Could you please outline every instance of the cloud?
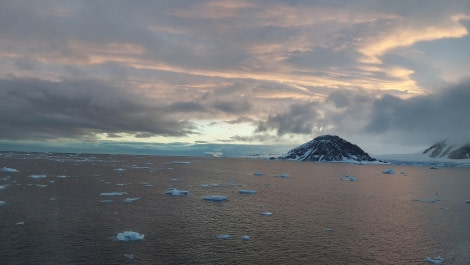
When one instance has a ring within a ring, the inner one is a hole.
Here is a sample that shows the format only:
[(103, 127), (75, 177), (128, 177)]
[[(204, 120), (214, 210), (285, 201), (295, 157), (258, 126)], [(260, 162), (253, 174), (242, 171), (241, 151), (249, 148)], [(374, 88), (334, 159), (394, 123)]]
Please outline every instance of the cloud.
[[(93, 139), (98, 133), (109, 133), (113, 135), (120, 133), (132, 134), (138, 137), (148, 137), (156, 135), (169, 136), (183, 136), (194, 133), (192, 122), (176, 119), (162, 107), (157, 106), (144, 97), (134, 94), (125, 88), (94, 80), (67, 81), (55, 82), (33, 79), (14, 79), (12, 80), (0, 80), (0, 121), (0, 138), (7, 139), (22, 139), (45, 140), (57, 138), (84, 139)], [(174, 110), (174, 105), (169, 108)], [(183, 109), (188, 107), (183, 105)]]
[(287, 111), (272, 115), (269, 115), (266, 121), (259, 123), (256, 132), (265, 132), (271, 130), (276, 130), (278, 137), (288, 133), (301, 134), (311, 134), (315, 128), (317, 124), (316, 122), (319, 116), (319, 114), (316, 109), (317, 105), (313, 102), (307, 102), (309, 103), (295, 104), (290, 105)]

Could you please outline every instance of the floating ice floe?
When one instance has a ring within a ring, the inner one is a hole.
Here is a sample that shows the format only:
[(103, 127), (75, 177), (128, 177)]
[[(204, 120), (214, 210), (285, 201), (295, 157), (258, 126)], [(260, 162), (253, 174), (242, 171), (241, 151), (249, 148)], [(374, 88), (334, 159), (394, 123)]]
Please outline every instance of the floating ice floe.
[(68, 178), (68, 176), (64, 175), (58, 175), (57, 178)]
[(218, 235), (217, 238), (220, 239), (229, 239), (230, 237), (230, 235), (228, 234), (221, 234), (223, 235)]
[(7, 203), (4, 201), (0, 201), (0, 206), (5, 205)]
[(394, 168), (387, 168), (387, 169), (382, 171), (383, 174), (396, 174), (396, 172), (392, 169)]
[(24, 225), (24, 221), (20, 221), (22, 222), (17, 222), (16, 225)]
[(35, 179), (45, 178), (48, 177), (44, 174), (42, 175), (30, 175), (27, 177)]
[(242, 240), (246, 241), (250, 239), (250, 236), (248, 235), (243, 235), (242, 238)]
[(113, 170), (117, 171), (121, 171), (120, 172), (127, 170), (123, 168), (117, 168)]
[(100, 196), (120, 196), (125, 195), (128, 193), (126, 192), (109, 192), (107, 193), (100, 193)]
[(353, 176), (344, 175), (340, 178), (343, 182), (344, 180), (351, 181), (358, 181), (356, 180), (358, 179)]
[(118, 233), (117, 236), (117, 240), (122, 241), (132, 241), (143, 240), (144, 238), (144, 234), (140, 234), (136, 232), (130, 231), (125, 231), (121, 233)]
[(123, 201), (127, 203), (131, 203), (135, 201), (140, 200), (140, 198), (127, 198)]
[(428, 257), (424, 260), (427, 262), (433, 264), (441, 264), (444, 259), (440, 256), (436, 256), (438, 257), (430, 258), (432, 257)]
[(13, 168), (3, 167), (2, 170), (2, 172), (8, 173), (12, 173), (19, 172), (18, 170)]
[(262, 176), (263, 174), (264, 173), (257, 171), (259, 172), (254, 172), (253, 175), (258, 176)]
[(5, 188), (9, 185), (7, 184), (5, 185), (0, 185), (0, 190), (5, 189), (7, 189)]
[(36, 186), (40, 188), (44, 188), (48, 186), (49, 185), (40, 184), (36, 184)]
[(179, 190), (175, 188), (169, 188), (171, 189), (164, 194), (166, 194), (170, 195), (175, 196), (187, 195), (188, 193), (188, 191), (183, 190)]
[(125, 257), (129, 259), (134, 259), (134, 255), (132, 254), (124, 254)]
[(223, 201), (227, 200), (227, 197), (225, 196), (218, 195), (215, 195), (211, 196), (207, 196), (203, 197), (204, 200), (213, 201)]
[(188, 161), (173, 161), (172, 164), (184, 164), (188, 165), (192, 163)]
[(255, 194), (258, 192), (255, 190), (250, 190), (243, 189), (239, 190), (239, 193), (244, 194)]
[(271, 212), (266, 212), (268, 211), (264, 212), (258, 212), (258, 214), (265, 216), (271, 216), (274, 214)]
[(104, 203), (111, 203), (114, 201), (109, 199), (108, 199), (106, 200), (102, 200), (99, 202)]

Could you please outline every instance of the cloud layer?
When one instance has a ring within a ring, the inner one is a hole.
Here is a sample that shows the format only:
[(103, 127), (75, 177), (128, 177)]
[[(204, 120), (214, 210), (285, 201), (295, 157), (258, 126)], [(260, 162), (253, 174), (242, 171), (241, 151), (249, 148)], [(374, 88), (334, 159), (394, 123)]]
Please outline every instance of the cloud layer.
[(353, 5), (342, 1), (192, 1), (149, 2), (62, 1), (47, 0), (43, 1), (3, 1), (0, 15), (0, 140), (35, 140), (74, 139), (82, 141), (94, 141), (104, 138), (118, 140), (128, 137), (186, 142), (297, 143), (323, 133), (333, 133), (367, 143), (367, 138), (399, 145), (418, 141), (424, 145), (442, 138), (469, 139), (468, 118), (470, 111), (462, 99), (469, 96), (468, 68), (470, 39), (470, 6), (467, 0), (394, 3), (387, 1), (356, 1)]

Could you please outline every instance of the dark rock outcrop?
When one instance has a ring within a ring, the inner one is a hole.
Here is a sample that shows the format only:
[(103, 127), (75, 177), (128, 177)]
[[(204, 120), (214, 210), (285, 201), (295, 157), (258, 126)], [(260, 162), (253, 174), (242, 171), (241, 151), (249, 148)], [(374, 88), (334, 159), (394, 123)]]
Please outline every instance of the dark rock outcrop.
[(376, 159), (371, 157), (359, 147), (337, 136), (329, 135), (324, 135), (318, 137), (291, 150), (278, 158), (281, 159), (303, 161), (343, 161), (347, 160), (364, 161), (376, 161)]
[(439, 158), (460, 159), (470, 159), (470, 144), (467, 144), (457, 147), (450, 145), (445, 141), (439, 141), (431, 146), (425, 150), (424, 150), (423, 154), (428, 155), (433, 158)]

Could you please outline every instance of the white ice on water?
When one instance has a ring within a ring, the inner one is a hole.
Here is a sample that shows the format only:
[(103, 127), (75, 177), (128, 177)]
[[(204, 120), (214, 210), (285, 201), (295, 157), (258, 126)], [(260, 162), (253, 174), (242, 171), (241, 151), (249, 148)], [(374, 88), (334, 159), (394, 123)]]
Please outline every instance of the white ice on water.
[(438, 257), (430, 258), (432, 257), (427, 257), (425, 261), (432, 264), (441, 264), (444, 259), (440, 256), (436, 256)]
[(253, 174), (253, 175), (258, 176), (262, 176), (263, 174), (263, 173), (258, 171), (254, 173)]
[(353, 181), (357, 181), (357, 178), (353, 177), (355, 176), (344, 175), (340, 178), (343, 182), (344, 180)]
[(64, 175), (58, 175), (57, 178), (68, 178), (68, 176)]
[(117, 168), (113, 170), (117, 171), (121, 171), (120, 172), (127, 170), (123, 168)]
[(271, 212), (266, 212), (268, 211), (264, 212), (259, 212), (258, 214), (265, 216), (271, 216), (274, 214)]
[(135, 201), (140, 200), (140, 198), (127, 198), (123, 201), (127, 203), (131, 203)]
[(173, 161), (172, 164), (184, 164), (188, 165), (192, 163), (188, 161)]
[(117, 236), (117, 240), (122, 241), (130, 241), (143, 240), (144, 238), (144, 234), (140, 234), (136, 232), (130, 231), (125, 231), (121, 233), (118, 233)]
[(174, 196), (178, 196), (187, 195), (188, 193), (188, 191), (183, 190), (179, 190), (175, 188), (170, 188), (170, 190), (166, 192), (166, 194)]
[(387, 169), (382, 171), (383, 174), (396, 174), (396, 172), (392, 169), (394, 168), (387, 168)]
[(7, 184), (5, 185), (0, 185), (0, 190), (5, 189), (7, 189), (5, 188), (9, 185)]
[(220, 239), (229, 239), (230, 237), (230, 235), (228, 234), (221, 234), (223, 235), (218, 235), (217, 238)]
[(246, 241), (250, 239), (250, 236), (248, 235), (243, 235), (242, 238), (242, 240)]
[(257, 192), (258, 191), (254, 190), (241, 189), (240, 191), (239, 189), (239, 193), (244, 194), (256, 194)]
[(107, 193), (100, 193), (100, 196), (120, 196), (125, 195), (128, 193), (126, 192), (109, 192)]
[(44, 174), (42, 175), (30, 175), (27, 177), (35, 179), (45, 178), (48, 177)]
[(218, 195), (215, 195), (211, 196), (207, 196), (203, 197), (204, 200), (215, 201), (223, 201), (227, 200), (227, 197), (225, 196)]
[(13, 168), (3, 167), (2, 170), (2, 172), (8, 173), (12, 173), (19, 172), (18, 170)]
[(0, 201), (0, 206), (5, 205), (7, 203), (4, 201)]

